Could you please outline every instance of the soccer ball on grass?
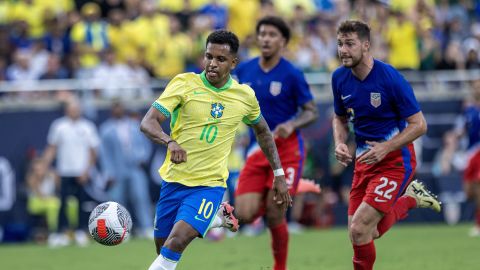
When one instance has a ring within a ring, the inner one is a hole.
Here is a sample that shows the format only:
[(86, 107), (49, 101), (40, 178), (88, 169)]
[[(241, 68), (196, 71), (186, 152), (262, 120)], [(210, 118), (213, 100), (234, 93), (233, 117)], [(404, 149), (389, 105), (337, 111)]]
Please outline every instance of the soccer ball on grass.
[(127, 239), (131, 231), (132, 225), (132, 221), (130, 213), (123, 206), (118, 203), (109, 201), (96, 206), (90, 215), (88, 225), (90, 233), (94, 240), (101, 244), (109, 246), (118, 245)]

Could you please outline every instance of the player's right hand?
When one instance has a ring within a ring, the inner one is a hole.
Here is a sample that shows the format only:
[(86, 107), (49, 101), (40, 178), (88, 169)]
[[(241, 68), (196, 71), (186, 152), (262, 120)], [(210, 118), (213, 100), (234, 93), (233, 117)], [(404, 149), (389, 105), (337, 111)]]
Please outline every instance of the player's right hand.
[(340, 143), (336, 145), (335, 150), (335, 156), (338, 162), (344, 166), (348, 166), (348, 164), (352, 162), (353, 159), (350, 153), (347, 145), (343, 143)]
[(279, 206), (281, 205), (285, 210), (290, 206), (292, 206), (292, 199), (289, 193), (288, 184), (287, 186), (286, 180), (284, 175), (280, 175), (282, 176), (277, 176), (274, 178), (273, 185), (274, 194), (273, 199)]
[(176, 142), (173, 142), (168, 144), (168, 149), (170, 152), (170, 160), (175, 164), (179, 164), (187, 161), (187, 154), (185, 150)]

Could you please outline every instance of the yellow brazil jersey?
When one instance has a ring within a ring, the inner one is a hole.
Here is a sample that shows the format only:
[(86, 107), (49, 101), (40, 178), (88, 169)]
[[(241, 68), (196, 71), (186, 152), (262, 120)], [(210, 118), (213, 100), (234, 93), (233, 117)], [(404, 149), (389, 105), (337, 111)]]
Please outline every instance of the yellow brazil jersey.
[(226, 187), (225, 181), (228, 177), (227, 163), (236, 132), (241, 122), (250, 123), (256, 123), (261, 119), (260, 107), (253, 91), (249, 86), (241, 84), (230, 78), (228, 82), (221, 88), (216, 88), (207, 81), (205, 74), (185, 73), (175, 76), (160, 96), (152, 105), (167, 117), (171, 117), (170, 125), (171, 129), (171, 137), (187, 152), (187, 161), (180, 164), (175, 164), (170, 161), (170, 152), (168, 152), (164, 163), (158, 172), (166, 182), (176, 182), (188, 186), (221, 186)]

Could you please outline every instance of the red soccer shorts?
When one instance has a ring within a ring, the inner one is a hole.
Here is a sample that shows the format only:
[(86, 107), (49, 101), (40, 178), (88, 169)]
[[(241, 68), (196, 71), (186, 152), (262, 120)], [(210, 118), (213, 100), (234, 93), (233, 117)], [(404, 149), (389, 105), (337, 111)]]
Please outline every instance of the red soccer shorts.
[[(259, 193), (266, 194), (267, 191), (272, 188), (273, 180), (274, 178), (272, 169), (266, 157), (259, 147), (251, 153), (247, 158), (246, 163), (240, 174), (236, 191), (235, 196), (247, 193)], [(290, 194), (294, 195), (297, 188), (303, 167), (304, 155), (304, 151), (303, 140), (298, 132), (294, 132), (292, 135), (285, 139), (281, 138), (276, 138), (275, 141), (278, 151), (289, 189)]]
[(468, 164), (464, 171), (464, 181), (467, 182), (480, 182), (480, 149), (477, 149), (470, 158), (468, 162)]
[(407, 147), (391, 152), (380, 162), (376, 164), (368, 165), (356, 162), (349, 202), (348, 215), (353, 215), (361, 203), (363, 201), (383, 213), (388, 213), (397, 200), (403, 193), (405, 189), (412, 179), (416, 166), (416, 159), (413, 144), (409, 144)]

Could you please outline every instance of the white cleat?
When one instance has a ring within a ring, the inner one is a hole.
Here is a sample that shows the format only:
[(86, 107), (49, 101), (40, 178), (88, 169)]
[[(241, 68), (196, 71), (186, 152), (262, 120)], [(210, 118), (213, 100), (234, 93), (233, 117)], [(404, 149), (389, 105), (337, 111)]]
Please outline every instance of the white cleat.
[(437, 198), (437, 196), (433, 195), (422, 183), (417, 180), (413, 180), (408, 186), (405, 193), (408, 196), (415, 198), (417, 203), (417, 208), (429, 208), (437, 212), (441, 212), (441, 202)]

